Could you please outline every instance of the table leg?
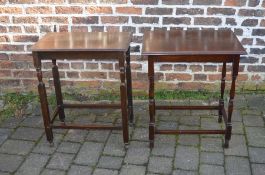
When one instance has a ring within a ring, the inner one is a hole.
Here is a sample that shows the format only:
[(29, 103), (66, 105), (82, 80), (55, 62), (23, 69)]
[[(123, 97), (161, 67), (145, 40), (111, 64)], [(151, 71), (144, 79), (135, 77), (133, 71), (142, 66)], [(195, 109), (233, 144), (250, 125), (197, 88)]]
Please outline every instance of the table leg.
[(57, 63), (56, 65), (56, 61), (54, 58), (52, 61), (53, 65), (52, 70), (54, 82), (55, 92), (56, 96), (57, 106), (59, 110), (59, 117), (60, 121), (64, 123), (65, 121), (65, 115), (63, 105), (63, 99), (61, 89), (60, 78)]
[(33, 60), (35, 68), (36, 68), (38, 81), (39, 81), (38, 88), (39, 95), (41, 106), (42, 113), (45, 130), (47, 140), (52, 144), (53, 142), (53, 134), (51, 126), (51, 122), (48, 105), (46, 90), (45, 85), (42, 79), (41, 63), (41, 59), (38, 55), (38, 54), (33, 52)]
[(127, 101), (127, 92), (126, 88), (125, 73), (125, 64), (126, 54), (124, 54), (124, 57), (119, 59), (120, 77), (121, 85), (120, 83), (120, 88), (121, 104), (122, 118), (123, 136), (124, 143), (126, 149), (128, 146), (129, 135), (128, 132), (128, 118)]
[(149, 128), (149, 134), (150, 148), (153, 148), (154, 146), (155, 127), (155, 108), (154, 91), (154, 61), (152, 59), (148, 59), (148, 68), (149, 86), (149, 113), (150, 117)]
[(221, 95), (219, 101), (219, 115), (218, 122), (221, 123), (222, 121), (222, 109), (224, 106), (224, 92), (225, 88), (226, 72), (226, 62), (223, 62), (222, 71), (221, 86)]
[(234, 58), (232, 66), (232, 80), (230, 92), (230, 97), (228, 107), (228, 116), (226, 130), (225, 136), (225, 140), (224, 147), (227, 148), (229, 147), (229, 140), (231, 139), (232, 125), (231, 120), (233, 109), (233, 105), (235, 93), (235, 86), (237, 75), (238, 75), (239, 63), (240, 56)]
[(128, 105), (129, 122), (130, 125), (133, 126), (134, 120), (133, 107), (132, 90), (132, 84), (131, 75), (130, 58), (130, 46), (128, 50), (126, 53), (126, 72), (127, 88)]

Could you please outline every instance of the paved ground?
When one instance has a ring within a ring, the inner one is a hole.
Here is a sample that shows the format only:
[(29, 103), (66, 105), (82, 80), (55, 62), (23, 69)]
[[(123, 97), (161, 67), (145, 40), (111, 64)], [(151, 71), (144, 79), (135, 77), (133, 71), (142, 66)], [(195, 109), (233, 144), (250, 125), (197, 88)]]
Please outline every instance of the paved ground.
[[(150, 150), (148, 146), (148, 121), (147, 104), (138, 102), (135, 107), (136, 125), (134, 128), (130, 128), (130, 133), (131, 139), (129, 149), (125, 152), (122, 142), (122, 136), (120, 131), (90, 131), (68, 130), (54, 130), (55, 134), (55, 147), (50, 147), (46, 141), (42, 126), (42, 118), (40, 117), (38, 108), (34, 109), (33, 112), (23, 119), (11, 119), (2, 124), (0, 130), (0, 174), (20, 174), (29, 175), (33, 174), (52, 175), (70, 174), (71, 175), (83, 175), (87, 174), (100, 175), (123, 175), (162, 174), (185, 175), (221, 175), (225, 174), (230, 175), (265, 175), (265, 129), (264, 125), (265, 103), (265, 95), (242, 95), (236, 97), (236, 109), (233, 116), (233, 134), (229, 149), (222, 149), (223, 137), (216, 135), (187, 135), (173, 136), (157, 135), (154, 149)], [(159, 128), (189, 128), (193, 129), (200, 128), (204, 129), (219, 128), (224, 126), (217, 123), (216, 111), (161, 111), (157, 113), (157, 123)], [(72, 121), (106, 123), (120, 123), (119, 110), (102, 110), (98, 111), (94, 110), (76, 110), (67, 112), (67, 119)], [(186, 100), (179, 103), (194, 104), (200, 104), (217, 103), (214, 101), (202, 101)]]

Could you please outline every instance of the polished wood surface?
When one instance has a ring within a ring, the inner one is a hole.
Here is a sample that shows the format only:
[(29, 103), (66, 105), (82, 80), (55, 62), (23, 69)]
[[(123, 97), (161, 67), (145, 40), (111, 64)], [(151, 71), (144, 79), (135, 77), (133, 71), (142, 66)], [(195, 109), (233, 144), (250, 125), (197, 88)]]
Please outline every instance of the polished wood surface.
[(143, 55), (212, 55), (227, 54), (225, 55), (232, 54), (246, 54), (245, 50), (240, 43), (234, 33), (230, 30), (214, 30), (204, 29), (202, 30), (187, 30), (161, 31), (157, 31), (145, 32), (144, 35), (143, 51), (142, 52)]
[(41, 39), (32, 47), (32, 51), (45, 51), (49, 52), (56, 51), (70, 51), (68, 50), (75, 51), (122, 51), (126, 52), (128, 48), (131, 41), (131, 33), (127, 32), (111, 32), (113, 33), (107, 32), (62, 32), (60, 33), (52, 32), (47, 34)]
[[(150, 119), (149, 124), (149, 134), (150, 148), (154, 148), (155, 134), (225, 134), (224, 148), (228, 148), (232, 132), (232, 126), (231, 119), (233, 111), (233, 107), (235, 92), (235, 87), (236, 79), (238, 74), (240, 55), (247, 54), (241, 44), (231, 30), (221, 30), (217, 31), (211, 30), (198, 30), (182, 31), (178, 30), (176, 31), (162, 31), (146, 32), (144, 35), (144, 43), (142, 51), (142, 54), (148, 56), (149, 96), (149, 115)], [(217, 106), (177, 106), (157, 105), (155, 104), (154, 85), (155, 78), (154, 64), (159, 62), (192, 62), (209, 63), (207, 62), (223, 63), (221, 82), (219, 105)], [(157, 130), (155, 120), (156, 110), (218, 110), (218, 123), (224, 121), (225, 125), (225, 130)], [(227, 71), (226, 66), (227, 63), (232, 63), (232, 79), (230, 91), (230, 97), (228, 107), (228, 112), (225, 111), (224, 104), (224, 100), (225, 80)]]
[[(134, 117), (133, 114), (132, 89), (130, 59), (130, 49), (129, 45), (131, 40), (131, 34), (126, 32), (112, 33), (84, 33), (78, 32), (80, 33), (49, 33), (33, 46), (32, 52), (34, 65), (36, 69), (39, 83), (38, 87), (42, 113), (47, 140), (51, 143), (53, 143), (53, 129), (101, 129), (122, 130), (124, 144), (127, 149), (129, 142), (128, 119), (133, 126)], [(78, 59), (115, 59), (119, 61), (120, 79), (120, 104), (70, 104), (64, 103), (61, 87), (59, 72), (56, 59)], [(90, 124), (71, 124), (67, 123), (67, 118), (64, 111), (67, 108), (90, 108), (95, 109), (102, 108), (121, 109), (122, 126)], [(42, 60), (50, 60), (52, 63), (52, 73), (54, 82), (57, 106), (54, 112), (50, 115), (45, 85), (43, 81), (42, 64)], [(58, 115), (61, 123), (57, 125), (53, 123)]]

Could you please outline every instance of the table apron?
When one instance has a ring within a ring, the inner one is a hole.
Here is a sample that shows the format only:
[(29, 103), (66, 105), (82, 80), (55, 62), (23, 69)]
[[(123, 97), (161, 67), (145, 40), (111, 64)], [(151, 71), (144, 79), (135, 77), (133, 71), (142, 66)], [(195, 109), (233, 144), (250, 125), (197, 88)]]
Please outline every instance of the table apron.
[(211, 62), (215, 63), (228, 62), (233, 62), (233, 60), (239, 58), (239, 56), (237, 55), (150, 55), (149, 54), (148, 59), (152, 59), (155, 62)]
[(38, 53), (40, 59), (41, 58), (43, 60), (49, 60), (56, 59), (62, 60), (67, 59), (71, 60), (86, 59), (103, 59), (101, 60), (109, 59), (107, 60), (114, 59), (118, 60), (120, 59), (124, 59), (125, 57), (125, 52), (121, 51), (99, 51), (98, 52), (92, 51), (68, 51), (58, 52), (60, 51), (46, 52), (38, 51), (35, 53)]

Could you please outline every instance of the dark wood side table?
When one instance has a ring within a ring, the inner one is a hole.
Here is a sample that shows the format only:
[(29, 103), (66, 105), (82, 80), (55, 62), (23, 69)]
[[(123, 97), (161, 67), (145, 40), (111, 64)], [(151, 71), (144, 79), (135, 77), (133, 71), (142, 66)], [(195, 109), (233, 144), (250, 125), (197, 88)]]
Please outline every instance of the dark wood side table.
[[(192, 30), (160, 31), (148, 32), (144, 33), (144, 41), (142, 55), (148, 56), (149, 96), (149, 116), (150, 114), (149, 133), (150, 147), (154, 147), (154, 138), (155, 134), (224, 134), (225, 136), (224, 148), (228, 148), (232, 129), (231, 119), (233, 110), (233, 105), (235, 93), (235, 85), (239, 67), (240, 55), (247, 54), (237, 38), (231, 30), (221, 30), (217, 31), (205, 29), (205, 30)], [(154, 97), (154, 62), (204, 62), (223, 63), (221, 83), (221, 94), (218, 106), (176, 106), (156, 105)], [(159, 130), (155, 128), (155, 110), (219, 110), (219, 117), (218, 122), (222, 122), (222, 117), (224, 120), (226, 128), (223, 130)], [(230, 98), (228, 108), (228, 112), (227, 114), (224, 105), (224, 95), (226, 71), (226, 63), (232, 63), (232, 80), (230, 92)]]
[[(53, 32), (46, 35), (33, 46), (32, 50), (34, 65), (36, 69), (39, 83), (38, 88), (42, 113), (47, 139), (51, 144), (53, 141), (53, 135), (52, 128), (60, 129), (100, 129), (123, 130), (123, 138), (125, 145), (128, 145), (128, 115), (130, 123), (133, 123), (133, 114), (132, 91), (130, 60), (130, 51), (131, 33), (125, 32), (110, 33), (98, 32), (84, 33), (86, 32), (66, 33), (57, 33)], [(116, 59), (119, 61), (120, 77), (120, 90), (121, 104), (67, 104), (63, 102), (58, 67), (56, 63), (57, 58), (58, 59)], [(93, 124), (88, 125), (70, 124), (65, 124), (65, 115), (64, 108), (106, 108), (121, 109), (122, 113), (122, 126), (97, 125)], [(41, 62), (43, 60), (52, 60), (53, 65), (52, 70), (56, 96), (57, 106), (51, 117), (49, 111), (45, 85), (42, 79)], [(54, 120), (58, 114), (61, 124), (54, 125)]]

